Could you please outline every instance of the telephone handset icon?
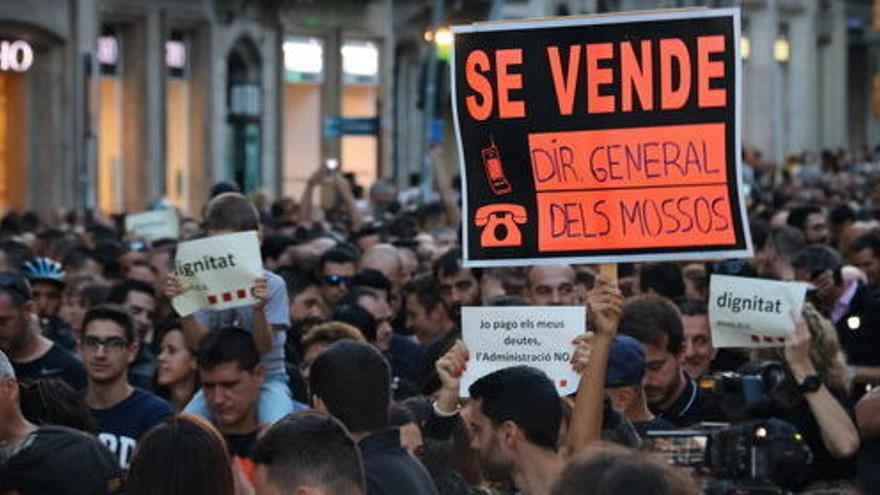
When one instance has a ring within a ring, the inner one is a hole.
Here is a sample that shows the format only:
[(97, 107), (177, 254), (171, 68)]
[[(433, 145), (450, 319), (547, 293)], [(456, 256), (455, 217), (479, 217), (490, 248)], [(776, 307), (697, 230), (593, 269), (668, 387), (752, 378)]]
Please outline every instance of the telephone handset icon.
[(476, 226), (484, 227), (480, 239), (480, 246), (485, 247), (506, 247), (522, 245), (522, 237), (518, 225), (526, 223), (529, 218), (524, 207), (514, 204), (502, 203), (482, 206), (476, 212), (474, 221)]

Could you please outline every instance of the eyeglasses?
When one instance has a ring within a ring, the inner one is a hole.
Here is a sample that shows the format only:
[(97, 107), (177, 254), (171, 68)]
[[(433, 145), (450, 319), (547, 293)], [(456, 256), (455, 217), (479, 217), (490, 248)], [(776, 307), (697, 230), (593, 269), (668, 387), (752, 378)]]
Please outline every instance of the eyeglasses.
[(353, 278), (352, 276), (332, 275), (326, 275), (322, 278), (327, 284), (332, 285), (339, 285), (343, 284), (346, 285), (350, 285)]
[(33, 299), (31, 288), (24, 277), (14, 272), (4, 271), (0, 273), (0, 289), (14, 293), (26, 301)]
[(88, 351), (95, 352), (102, 347), (109, 352), (119, 352), (126, 348), (128, 344), (128, 340), (121, 337), (113, 337), (102, 339), (92, 336), (85, 336), (82, 340), (82, 344)]

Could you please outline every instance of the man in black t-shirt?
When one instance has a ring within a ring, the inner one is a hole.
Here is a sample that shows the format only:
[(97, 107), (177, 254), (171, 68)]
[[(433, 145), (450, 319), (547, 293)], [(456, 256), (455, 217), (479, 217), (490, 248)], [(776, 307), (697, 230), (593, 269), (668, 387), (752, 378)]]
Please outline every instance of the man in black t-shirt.
[(117, 457), (121, 468), (127, 469), (139, 439), (149, 430), (173, 414), (171, 406), (164, 400), (150, 393), (132, 386), (128, 379), (128, 367), (138, 353), (139, 340), (130, 317), (124, 309), (117, 306), (106, 305), (93, 308), (87, 312), (84, 318), (80, 351), (83, 356), (88, 374), (88, 384), (84, 400), (98, 423), (98, 437)]
[(683, 342), (684, 331), (680, 313), (672, 302), (660, 296), (645, 295), (631, 298), (624, 306), (619, 328), (619, 334), (631, 336), (641, 343), (646, 359), (646, 371), (644, 387), (648, 405), (655, 415), (680, 427), (686, 427), (703, 421), (722, 422), (726, 420), (720, 398), (698, 386), (694, 379), (687, 375), (682, 366), (684, 349)]
[(84, 388), (86, 382), (85, 371), (81, 362), (71, 353), (41, 334), (37, 312), (37, 308), (30, 285), (24, 277), (16, 272), (6, 271), (0, 273), (0, 348), (7, 354), (13, 365), (19, 379), (60, 378), (77, 390)]
[(257, 407), (266, 368), (260, 363), (260, 356), (249, 333), (242, 329), (234, 327), (227, 327), (214, 330), (207, 334), (200, 343), (198, 353), (198, 366), (206, 401), (211, 413), (211, 420), (225, 438), (230, 455), (234, 459), (250, 459), (252, 448), (262, 427), (257, 420)]

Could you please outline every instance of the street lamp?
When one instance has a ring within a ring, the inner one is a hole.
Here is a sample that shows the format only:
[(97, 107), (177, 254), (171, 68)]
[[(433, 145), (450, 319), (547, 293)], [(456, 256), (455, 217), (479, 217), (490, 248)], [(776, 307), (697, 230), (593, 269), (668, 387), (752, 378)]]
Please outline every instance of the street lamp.
[(740, 55), (743, 60), (748, 60), (750, 56), (751, 47), (750, 40), (748, 36), (742, 36), (741, 38)]

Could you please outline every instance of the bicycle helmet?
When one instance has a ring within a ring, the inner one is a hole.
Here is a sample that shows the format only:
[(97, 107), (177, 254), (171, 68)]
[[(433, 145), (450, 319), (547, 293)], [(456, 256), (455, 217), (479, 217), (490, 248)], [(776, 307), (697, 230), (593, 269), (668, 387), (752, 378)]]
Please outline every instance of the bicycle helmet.
[(64, 278), (65, 273), (60, 263), (47, 257), (39, 257), (24, 263), (22, 271), (29, 281), (48, 281), (55, 282), (61, 285), (65, 284)]

